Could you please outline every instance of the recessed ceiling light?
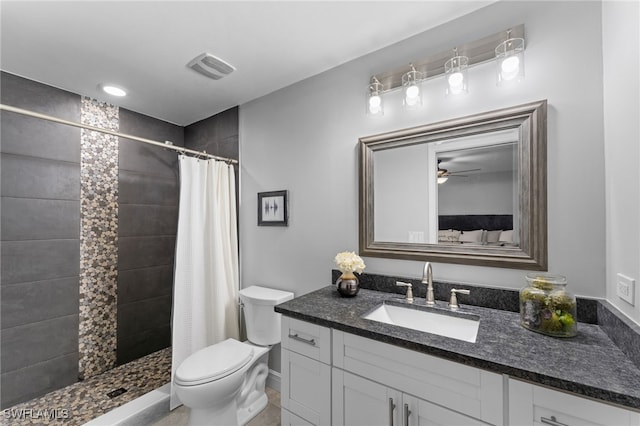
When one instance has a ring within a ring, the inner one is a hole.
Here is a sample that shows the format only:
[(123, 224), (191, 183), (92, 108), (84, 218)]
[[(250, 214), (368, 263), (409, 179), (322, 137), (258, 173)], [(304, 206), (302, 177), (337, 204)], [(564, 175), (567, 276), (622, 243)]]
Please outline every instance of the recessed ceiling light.
[(123, 89), (122, 88), (117, 86), (104, 84), (105, 85), (101, 85), (102, 90), (107, 93), (114, 96), (121, 97), (126, 96), (127, 92)]

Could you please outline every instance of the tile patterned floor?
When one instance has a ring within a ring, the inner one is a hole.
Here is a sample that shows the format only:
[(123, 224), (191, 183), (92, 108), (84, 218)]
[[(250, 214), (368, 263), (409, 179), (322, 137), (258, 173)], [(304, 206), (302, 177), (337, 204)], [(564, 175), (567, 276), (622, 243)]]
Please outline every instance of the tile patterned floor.
[[(268, 387), (266, 390), (269, 402), (266, 408), (250, 421), (246, 426), (280, 426), (281, 422), (281, 417), (280, 394), (279, 392)], [(189, 409), (183, 406), (181, 406), (170, 413), (165, 417), (150, 426), (186, 426), (188, 423)]]
[[(73, 426), (80, 425), (161, 386), (170, 381), (171, 361), (171, 348), (166, 348), (86, 380), (50, 393), (44, 396), (9, 408), (10, 412), (4, 411), (0, 419), (0, 424), (9, 426), (20, 425), (58, 425)], [(125, 388), (126, 392), (112, 398), (106, 394), (119, 388)]]

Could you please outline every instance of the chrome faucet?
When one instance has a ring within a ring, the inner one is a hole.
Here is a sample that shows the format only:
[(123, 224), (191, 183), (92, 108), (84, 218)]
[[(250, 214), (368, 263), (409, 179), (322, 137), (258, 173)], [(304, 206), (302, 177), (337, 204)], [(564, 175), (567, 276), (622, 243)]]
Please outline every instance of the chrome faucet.
[(414, 301), (412, 289), (412, 284), (403, 282), (397, 281), (396, 286), (402, 287), (406, 287), (406, 294), (405, 299), (407, 303), (413, 303)]
[(432, 267), (430, 262), (426, 262), (423, 270), (423, 274), (422, 283), (427, 284), (426, 301), (426, 305), (430, 306), (434, 306), (435, 304), (433, 288), (432, 275)]
[(470, 294), (470, 290), (466, 289), (457, 289), (453, 288), (455, 289), (451, 289), (451, 293), (449, 305), (448, 305), (451, 310), (455, 310), (459, 309), (459, 305), (457, 301), (457, 297), (456, 294), (464, 294), (468, 295)]

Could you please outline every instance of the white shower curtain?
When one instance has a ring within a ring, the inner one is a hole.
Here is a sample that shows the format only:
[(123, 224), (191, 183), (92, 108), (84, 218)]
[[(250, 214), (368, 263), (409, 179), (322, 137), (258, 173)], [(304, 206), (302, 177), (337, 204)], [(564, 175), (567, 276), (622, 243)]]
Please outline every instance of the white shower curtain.
[(172, 371), (171, 410), (181, 404), (173, 387), (173, 377), (178, 366), (191, 354), (200, 349), (226, 339), (239, 337), (238, 316), (238, 249), (236, 219), (235, 178), (233, 166), (217, 160), (201, 160), (181, 155), (179, 159), (180, 171), (180, 190), (179, 215), (175, 262), (172, 320)]

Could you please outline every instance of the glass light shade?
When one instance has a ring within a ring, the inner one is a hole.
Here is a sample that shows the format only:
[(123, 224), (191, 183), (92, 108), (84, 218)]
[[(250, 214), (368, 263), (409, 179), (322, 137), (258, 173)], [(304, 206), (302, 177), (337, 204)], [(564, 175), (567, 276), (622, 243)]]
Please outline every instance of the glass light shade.
[(422, 73), (413, 69), (402, 76), (403, 95), (403, 104), (406, 109), (414, 109), (420, 107), (422, 104), (422, 95), (420, 85), (423, 77)]
[(366, 100), (366, 113), (369, 115), (384, 115), (384, 104), (382, 96), (383, 85), (376, 81), (368, 86), (368, 90)]
[(446, 177), (438, 177), (437, 180), (437, 184), (442, 184), (446, 182), (447, 182), (448, 178), (448, 177), (444, 176)]
[(520, 38), (511, 38), (502, 43), (495, 49), (497, 70), (496, 71), (497, 86), (510, 82), (517, 82), (522, 80), (524, 76), (524, 39)]
[(447, 81), (446, 96), (465, 93), (468, 93), (468, 79), (467, 75), (468, 63), (468, 57), (464, 56), (456, 56), (445, 62), (445, 74)]

